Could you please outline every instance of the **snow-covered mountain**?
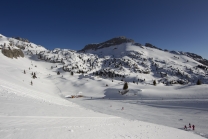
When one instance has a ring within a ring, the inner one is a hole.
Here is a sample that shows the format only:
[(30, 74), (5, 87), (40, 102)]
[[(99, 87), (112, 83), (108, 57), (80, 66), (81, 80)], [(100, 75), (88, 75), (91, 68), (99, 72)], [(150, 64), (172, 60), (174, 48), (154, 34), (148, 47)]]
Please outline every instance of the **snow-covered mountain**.
[[(164, 51), (150, 44), (145, 46), (138, 43), (134, 43), (133, 39), (128, 39), (124, 37), (118, 37), (102, 43), (98, 44), (90, 44), (85, 46), (82, 50), (77, 52), (72, 50), (58, 48), (53, 50), (48, 50), (32, 49), (28, 46), (26, 50), (24, 50), (26, 54), (37, 54), (40, 59), (50, 62), (57, 63), (62, 63), (63, 67), (61, 68), (65, 71), (77, 73), (83, 73), (100, 77), (137, 83), (146, 82), (144, 83), (152, 84), (153, 80), (157, 80), (157, 83), (161, 83), (165, 85), (180, 84), (186, 84), (190, 83), (195, 84), (199, 79), (202, 83), (207, 84), (208, 82), (208, 69), (206, 65), (200, 63), (203, 59), (196, 55), (190, 53), (186, 53), (174, 51)], [(37, 46), (34, 48), (38, 48)]]
[(99, 76), (106, 78), (110, 78), (118, 80), (123, 80), (136, 83), (144, 82), (151, 84), (154, 79), (159, 83), (162, 83), (166, 85), (176, 84), (177, 83), (182, 84), (195, 83), (199, 80), (203, 83), (208, 84), (208, 70), (207, 66), (197, 61), (202, 61), (202, 57), (191, 53), (186, 53), (174, 51), (164, 51), (148, 43), (144, 46), (138, 43), (134, 43), (133, 39), (129, 39), (122, 37), (114, 38), (105, 42), (97, 44), (90, 44), (85, 46), (81, 51), (77, 52), (73, 50), (55, 48), (54, 50), (47, 50), (43, 47), (29, 42), (30, 41), (22, 41), (12, 38), (7, 38), (3, 36), (1, 38), (1, 45), (2, 49), (15, 48), (19, 48), (23, 50), (25, 54), (32, 55), (36, 54), (41, 59), (49, 62), (58, 63), (62, 63), (63, 65), (62, 69), (65, 71), (79, 73), (91, 74)]
[[(108, 41), (98, 44), (88, 45), (80, 51), (76, 51), (68, 49), (60, 49), (48, 50), (25, 39), (19, 37), (15, 38), (11, 38), (0, 35), (0, 46), (1, 50), (9, 50), (10, 56), (0, 53), (0, 104), (0, 138), (107, 138), (194, 138), (199, 138), (208, 137), (207, 108), (208, 108), (207, 101), (208, 97), (207, 88), (207, 67), (193, 58), (192, 54), (174, 51), (162, 50), (150, 44), (142, 45), (124, 37), (114, 38)], [(128, 82), (128, 93), (123, 96), (119, 92), (123, 87), (124, 82)], [(187, 131), (182, 131), (184, 125), (190, 123), (196, 126), (194, 132), (190, 127)], [(12, 52), (15, 50), (21, 51), (25, 56), (17, 56)], [(83, 96), (80, 98), (71, 99), (71, 96)], [(201, 81), (203, 85), (196, 85), (197, 80)], [(152, 85), (154, 80), (156, 81), (156, 86)], [(34, 78), (34, 72), (37, 78)]]
[(5, 36), (0, 34), (0, 49), (8, 49), (6, 50), (11, 49), (11, 50), (16, 49), (21, 49), (25, 51), (34, 51), (34, 50), (38, 52), (47, 50), (42, 46), (38, 45), (37, 45), (33, 43), (29, 42), (29, 40), (18, 37), (14, 38), (6, 37)]

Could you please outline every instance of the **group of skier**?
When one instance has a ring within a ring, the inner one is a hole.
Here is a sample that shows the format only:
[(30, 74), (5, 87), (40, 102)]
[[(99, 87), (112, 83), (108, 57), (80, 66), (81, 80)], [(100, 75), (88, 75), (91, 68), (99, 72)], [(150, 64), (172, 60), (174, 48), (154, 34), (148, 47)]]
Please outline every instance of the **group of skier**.
[[(191, 126), (190, 122), (188, 128), (192, 129), (191, 128), (194, 130), (195, 130), (195, 125), (193, 125)], [(187, 130), (187, 126), (185, 124), (184, 129)]]

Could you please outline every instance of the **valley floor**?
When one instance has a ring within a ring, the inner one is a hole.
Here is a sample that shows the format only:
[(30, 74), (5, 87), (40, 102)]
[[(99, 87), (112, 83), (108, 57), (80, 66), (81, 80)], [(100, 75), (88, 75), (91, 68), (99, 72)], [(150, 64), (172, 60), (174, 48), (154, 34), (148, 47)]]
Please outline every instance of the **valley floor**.
[[(208, 120), (207, 122), (208, 116), (208, 99), (180, 99), (146, 100), (145, 99), (141, 100), (119, 100), (96, 98), (82, 98), (71, 101), (78, 104), (82, 106), (93, 110), (97, 112), (103, 113), (115, 116), (118, 116), (126, 119), (142, 121), (158, 124), (162, 124), (163, 125), (180, 129), (183, 129), (184, 125), (188, 126), (189, 122), (190, 123), (195, 125), (195, 129), (194, 133), (198, 134), (207, 138), (208, 138)], [(121, 110), (123, 106), (124, 110)]]
[[(27, 89), (21, 86), (7, 82), (0, 81), (0, 138), (5, 139), (15, 139), (19, 138), (24, 139), (32, 138), (35, 139), (76, 138), (91, 138), (89, 139), (98, 138), (144, 138), (177, 139), (175, 138), (183, 139), (187, 138), (192, 139), (197, 139), (204, 138), (195, 134), (195, 132), (188, 132), (174, 128), (135, 120), (132, 119), (136, 119), (143, 120), (145, 115), (151, 121), (146, 114), (149, 114), (151, 113), (151, 109), (146, 109), (146, 113), (139, 115), (131, 115), (130, 105), (135, 105), (139, 107), (136, 110), (144, 111), (145, 106), (146, 107), (152, 108), (152, 116), (154, 113), (154, 107), (147, 106), (148, 101), (138, 102), (138, 104), (131, 104), (128, 100), (124, 101), (115, 101), (92, 99), (94, 100), (85, 100), (75, 99), (71, 102), (59, 97), (55, 97), (49, 94)], [(89, 108), (88, 110), (73, 103), (76, 101), (76, 103), (84, 105)], [(124, 110), (120, 110), (121, 106), (126, 102)], [(90, 109), (98, 111), (103, 112), (101, 113), (95, 112)], [(167, 122), (167, 113), (164, 119)], [(112, 104), (112, 108), (108, 107)], [(126, 111), (130, 112), (128, 115)], [(124, 117), (124, 118), (117, 117), (119, 116)], [(181, 122), (187, 122), (185, 120)]]

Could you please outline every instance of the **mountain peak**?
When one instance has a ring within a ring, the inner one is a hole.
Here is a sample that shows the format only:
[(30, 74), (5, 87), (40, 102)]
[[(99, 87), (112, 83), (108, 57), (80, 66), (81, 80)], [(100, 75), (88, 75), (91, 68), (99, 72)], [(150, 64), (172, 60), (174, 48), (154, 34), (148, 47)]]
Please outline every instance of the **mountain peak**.
[(94, 49), (95, 50), (103, 48), (112, 46), (117, 45), (124, 43), (134, 43), (134, 40), (133, 39), (129, 39), (124, 36), (118, 36), (120, 37), (116, 37), (101, 43), (94, 44), (90, 44), (86, 45), (82, 50), (79, 51), (85, 51), (90, 49)]

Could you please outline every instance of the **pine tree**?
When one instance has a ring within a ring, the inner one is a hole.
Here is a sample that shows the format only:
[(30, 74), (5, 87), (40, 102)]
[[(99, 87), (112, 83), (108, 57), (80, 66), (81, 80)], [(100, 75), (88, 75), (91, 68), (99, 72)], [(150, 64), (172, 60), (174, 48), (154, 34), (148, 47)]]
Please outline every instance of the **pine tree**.
[(37, 78), (35, 72), (33, 74), (33, 79)]
[(128, 89), (128, 85), (127, 82), (125, 82), (123, 87), (123, 91), (124, 90)]
[(153, 83), (154, 86), (156, 86), (156, 80), (154, 80)]
[(202, 85), (201, 80), (198, 79), (197, 84), (197, 85), (201, 85), (201, 83)]

